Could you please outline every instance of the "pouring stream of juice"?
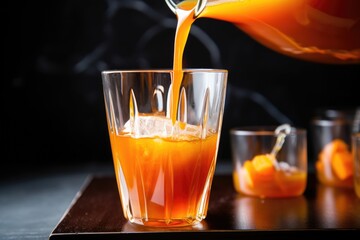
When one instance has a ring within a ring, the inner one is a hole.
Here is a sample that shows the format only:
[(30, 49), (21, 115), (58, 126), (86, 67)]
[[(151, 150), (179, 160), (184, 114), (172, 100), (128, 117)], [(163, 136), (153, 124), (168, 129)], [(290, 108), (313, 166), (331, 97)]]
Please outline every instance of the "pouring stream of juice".
[(186, 42), (192, 23), (198, 18), (211, 18), (233, 23), (243, 31), (263, 45), (282, 54), (309, 61), (336, 64), (360, 64), (360, 0), (354, 0), (206, 0), (186, 0), (176, 4), (171, 0), (164, 0), (176, 15), (178, 19), (174, 48), (174, 57), (173, 96), (171, 117), (174, 123), (176, 118), (178, 94), (182, 77), (182, 57)]
[(193, 12), (194, 13), (193, 4), (185, 6), (181, 9), (177, 9), (176, 13), (178, 20), (174, 45), (173, 68), (173, 79), (172, 86), (171, 103), (170, 114), (173, 124), (175, 123), (176, 119), (180, 86), (182, 79), (183, 74), (182, 73), (183, 68), (182, 64), (183, 54), (190, 29), (192, 24), (195, 20)]

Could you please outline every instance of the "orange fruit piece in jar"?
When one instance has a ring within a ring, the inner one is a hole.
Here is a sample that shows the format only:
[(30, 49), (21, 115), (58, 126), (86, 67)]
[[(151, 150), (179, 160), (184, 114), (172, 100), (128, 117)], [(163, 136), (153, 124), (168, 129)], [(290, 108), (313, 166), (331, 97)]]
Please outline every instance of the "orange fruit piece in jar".
[(331, 170), (338, 179), (343, 180), (352, 176), (353, 175), (353, 171), (352, 154), (348, 147), (347, 143), (340, 139), (335, 139), (323, 147), (323, 151), (319, 155), (319, 160), (316, 164), (317, 171), (324, 171), (326, 165), (331, 166)]
[(339, 179), (343, 180), (353, 175), (353, 164), (352, 160), (353, 160), (351, 152), (347, 151), (345, 151), (334, 153), (334, 154), (332, 158), (331, 165), (334, 172)]
[(252, 163), (256, 172), (257, 172), (260, 174), (265, 175), (274, 174), (275, 170), (274, 164), (273, 163), (274, 161), (272, 156), (268, 155), (257, 155), (252, 159)]
[(252, 188), (254, 187), (253, 176), (255, 174), (255, 170), (251, 161), (250, 160), (246, 160), (248, 161), (245, 161), (243, 167), (244, 171), (242, 175), (246, 184)]
[(326, 145), (325, 146), (322, 153), (323, 153), (323, 157), (329, 157), (333, 156), (336, 152), (348, 151), (348, 146), (343, 140), (339, 139), (335, 139)]
[(246, 161), (244, 164), (244, 168), (247, 172), (246, 177), (246, 181), (250, 186), (255, 187), (264, 184), (264, 182), (269, 182), (274, 181), (275, 172), (276, 172), (275, 168), (273, 164), (273, 161), (270, 156), (266, 155), (257, 155), (251, 160)]

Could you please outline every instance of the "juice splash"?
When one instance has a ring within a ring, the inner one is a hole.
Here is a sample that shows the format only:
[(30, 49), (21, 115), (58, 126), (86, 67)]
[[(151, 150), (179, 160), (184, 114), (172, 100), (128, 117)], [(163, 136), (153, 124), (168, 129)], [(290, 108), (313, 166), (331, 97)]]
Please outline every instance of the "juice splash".
[[(193, 18), (212, 18), (233, 23), (256, 40), (265, 46), (283, 54), (293, 57), (315, 62), (343, 64), (346, 63), (360, 63), (360, 1), (355, 0), (254, 0), (208, 0), (202, 12), (201, 12)], [(177, 9), (189, 9), (189, 6), (196, 6), (197, 0), (187, 0), (180, 3)]]

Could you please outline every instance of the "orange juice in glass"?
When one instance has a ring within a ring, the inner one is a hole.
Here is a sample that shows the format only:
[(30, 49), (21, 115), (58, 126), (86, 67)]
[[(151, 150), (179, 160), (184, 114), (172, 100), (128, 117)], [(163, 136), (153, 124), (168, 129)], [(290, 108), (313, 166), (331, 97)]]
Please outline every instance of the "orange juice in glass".
[[(194, 225), (202, 221), (206, 216), (213, 175), (215, 170), (218, 145), (223, 113), (227, 75), (227, 70), (205, 69), (188, 69), (182, 71), (182, 77), (180, 87), (176, 92), (173, 88), (173, 70), (102, 71), (106, 113), (115, 172), (124, 216), (132, 223), (148, 226), (179, 226)], [(177, 98), (172, 95), (175, 91)], [(174, 105), (174, 99), (178, 99)]]
[(277, 153), (273, 154), (275, 144), (278, 143), (279, 137), (274, 131), (276, 127), (264, 126), (249, 127), (235, 128), (230, 130), (231, 145), (233, 164), (233, 177), (234, 187), (237, 192), (252, 196), (256, 196), (262, 198), (279, 198), (301, 196), (305, 190), (307, 179), (307, 147), (306, 130), (293, 127), (283, 140), (281, 147), (277, 149)]

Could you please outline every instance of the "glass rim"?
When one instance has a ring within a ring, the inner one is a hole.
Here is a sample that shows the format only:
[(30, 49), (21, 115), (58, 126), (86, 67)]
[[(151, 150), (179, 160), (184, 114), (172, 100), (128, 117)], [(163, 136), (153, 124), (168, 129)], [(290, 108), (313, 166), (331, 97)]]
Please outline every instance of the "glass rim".
[(328, 126), (343, 125), (350, 124), (351, 122), (350, 120), (343, 118), (326, 119), (316, 118), (311, 121), (312, 125), (324, 126)]
[[(275, 130), (278, 126), (273, 125), (275, 126), (253, 126), (235, 127), (230, 129), (230, 135), (239, 136), (276, 136), (275, 131)], [(306, 134), (306, 130), (303, 128), (299, 128), (291, 126), (291, 132), (287, 135), (295, 135)]]
[[(173, 73), (174, 71), (173, 69), (167, 68), (165, 69), (155, 68), (153, 69), (129, 69), (119, 70), (105, 70), (101, 71), (102, 74), (106, 74), (123, 73)], [(210, 72), (217, 73), (228, 73), (228, 70), (226, 69), (212, 68), (185, 68), (181, 70), (183, 71), (181, 72), (192, 73), (196, 73), (201, 72), (212, 73)]]

